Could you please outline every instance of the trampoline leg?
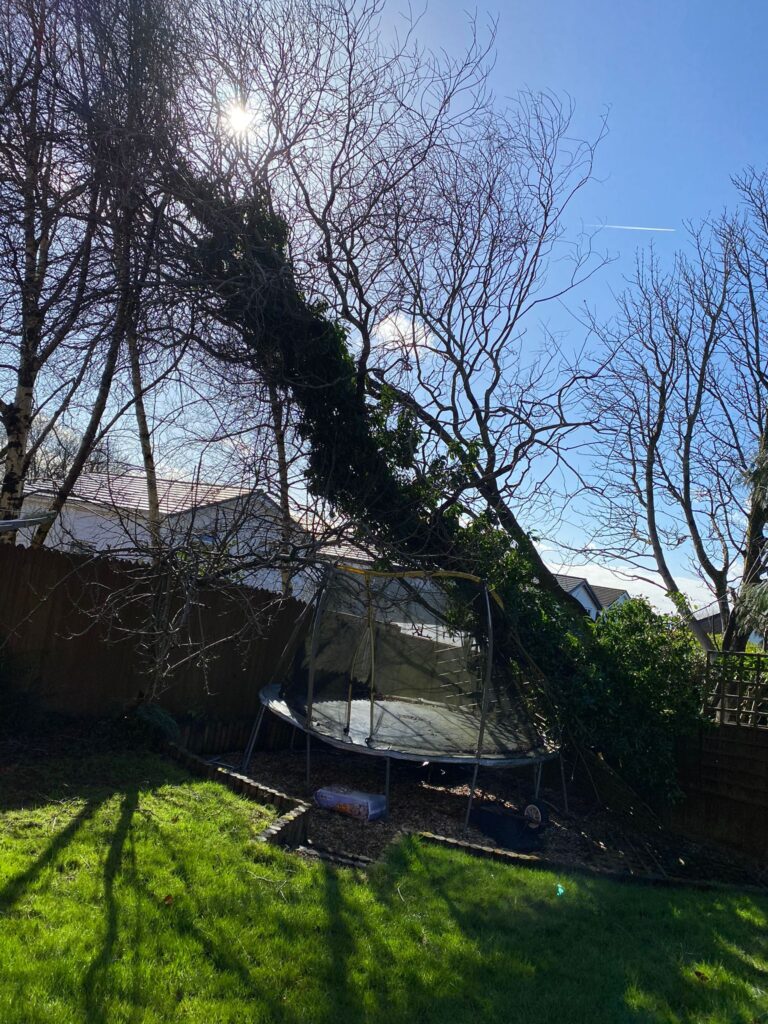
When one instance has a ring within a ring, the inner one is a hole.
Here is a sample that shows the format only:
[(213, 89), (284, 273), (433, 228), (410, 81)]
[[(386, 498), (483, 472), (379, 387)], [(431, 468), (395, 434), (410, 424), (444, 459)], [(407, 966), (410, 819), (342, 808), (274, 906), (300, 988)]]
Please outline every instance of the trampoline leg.
[(264, 705), (262, 704), (247, 745), (243, 755), (241, 769), (244, 773), (247, 769), (252, 756), (266, 709)]
[(540, 763), (535, 766), (534, 773), (534, 800), (539, 798), (541, 779), (542, 769), (542, 764)]
[(474, 767), (466, 813), (464, 823), (464, 829), (468, 827), (476, 786), (479, 765), (476, 763)]
[(388, 815), (389, 810), (390, 796), (390, 763), (391, 759), (388, 756), (386, 759), (385, 789), (386, 810)]
[(569, 813), (567, 789), (562, 753), (559, 758), (563, 801), (563, 805), (565, 813)]
[(306, 733), (306, 786), (308, 793), (311, 785), (310, 779), (311, 753), (311, 737), (310, 733)]

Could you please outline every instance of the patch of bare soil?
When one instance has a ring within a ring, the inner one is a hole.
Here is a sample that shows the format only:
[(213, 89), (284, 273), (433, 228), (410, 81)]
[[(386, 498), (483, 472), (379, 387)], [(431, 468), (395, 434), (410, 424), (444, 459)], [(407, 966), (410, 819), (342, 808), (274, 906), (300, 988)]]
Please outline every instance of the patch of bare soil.
[[(518, 847), (560, 865), (636, 876), (768, 886), (768, 869), (737, 853), (676, 835), (660, 825), (653, 815), (644, 810), (612, 810), (569, 792), (569, 813), (563, 811), (561, 790), (543, 788), (539, 797), (549, 808), (550, 825), (542, 834), (535, 849)], [(367, 823), (313, 806), (309, 814), (309, 839), (318, 847), (376, 859), (399, 834), (424, 831), (488, 846), (497, 844), (473, 825), (463, 828), (472, 769), (441, 765), (427, 765), (391, 760), (390, 803), (388, 819)], [(315, 790), (323, 786), (342, 786), (371, 793), (385, 792), (385, 760), (352, 754), (315, 744), (312, 749), (310, 790), (306, 785), (305, 752), (298, 749), (255, 752), (248, 773), (255, 781), (309, 802)], [(530, 797), (532, 778), (530, 769), (479, 769), (476, 802), (519, 813)]]

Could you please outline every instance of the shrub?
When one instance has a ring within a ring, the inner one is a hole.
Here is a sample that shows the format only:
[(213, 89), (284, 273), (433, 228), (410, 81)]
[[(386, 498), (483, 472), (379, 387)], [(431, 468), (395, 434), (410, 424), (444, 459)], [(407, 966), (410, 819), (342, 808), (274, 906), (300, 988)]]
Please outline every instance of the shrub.
[(632, 599), (609, 610), (592, 624), (586, 615), (573, 614), (558, 597), (543, 590), (524, 554), (510, 545), (509, 538), (481, 517), (463, 529), (464, 545), (474, 552), (475, 570), (494, 586), (504, 602), (504, 614), (497, 617), (495, 638), (500, 657), (519, 662), (522, 673), (530, 678), (532, 668), (538, 669), (545, 680), (539, 698), (545, 715), (560, 722), (565, 746), (576, 745), (600, 753), (633, 789), (651, 801), (678, 795), (674, 754), (675, 737), (692, 729), (699, 719), (705, 658), (688, 627), (678, 615), (658, 615), (645, 600)]
[(110, 736), (112, 743), (119, 746), (155, 749), (162, 749), (166, 743), (178, 741), (180, 733), (178, 725), (172, 715), (157, 704), (142, 701), (120, 718), (103, 721), (102, 727)]
[(659, 615), (643, 599), (632, 599), (605, 612), (593, 626), (593, 656), (595, 671), (591, 684), (593, 703), (584, 709), (592, 744), (619, 770), (628, 782), (645, 795), (674, 797), (677, 793), (674, 763), (674, 738), (691, 730), (699, 719), (703, 693), (704, 657), (690, 630), (678, 615)]

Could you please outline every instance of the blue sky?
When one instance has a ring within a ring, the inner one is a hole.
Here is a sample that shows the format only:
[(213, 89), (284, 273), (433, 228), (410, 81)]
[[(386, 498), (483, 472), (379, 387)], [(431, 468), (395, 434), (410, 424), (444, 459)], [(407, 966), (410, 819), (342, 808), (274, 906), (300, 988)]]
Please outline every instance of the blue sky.
[[(497, 58), (492, 81), (499, 100), (523, 88), (548, 89), (574, 100), (576, 133), (592, 138), (603, 113), (607, 110), (609, 132), (598, 151), (595, 169), (597, 179), (578, 198), (572, 209), (570, 228), (599, 223), (675, 228), (674, 233), (603, 230), (599, 242), (616, 261), (569, 302), (583, 302), (609, 315), (612, 291), (632, 269), (636, 248), (653, 244), (662, 259), (684, 243), (684, 222), (718, 212), (734, 199), (730, 178), (749, 164), (768, 166), (768, 131), (766, 127), (768, 6), (758, 0), (729, 2), (637, 0), (627, 3), (604, 0), (514, 0), (501, 8), (477, 8), (479, 23), (498, 17)], [(467, 7), (458, 0), (432, 0), (424, 15), (419, 35), (431, 46), (455, 52), (466, 39)], [(563, 313), (552, 313), (556, 329), (577, 331), (577, 325)]]
[[(645, 0), (626, 3), (604, 0), (514, 0), (501, 8), (477, 8), (479, 22), (498, 16), (497, 59), (492, 82), (499, 100), (523, 88), (546, 89), (571, 98), (576, 105), (575, 134), (592, 137), (607, 110), (609, 133), (598, 150), (594, 182), (576, 199), (567, 228), (575, 233), (583, 223), (670, 227), (676, 230), (662, 233), (603, 230), (598, 243), (616, 260), (567, 301), (573, 309), (586, 302), (603, 319), (609, 318), (614, 307), (612, 292), (632, 270), (637, 249), (652, 244), (662, 260), (671, 259), (676, 248), (685, 246), (685, 220), (698, 220), (735, 202), (730, 178), (748, 165), (768, 167), (768, 131), (766, 127), (768, 5), (756, 0), (724, 3)], [(431, 0), (418, 33), (429, 45), (455, 52), (466, 39), (467, 7), (458, 0)], [(570, 347), (578, 348), (586, 332), (567, 309), (549, 307), (546, 324)], [(691, 595), (703, 602), (707, 596), (691, 580)], [(534, 328), (528, 335), (534, 345), (538, 332)]]
[[(603, 180), (590, 186), (573, 212), (588, 222), (675, 227), (678, 235), (654, 235), (656, 246), (673, 249), (684, 221), (717, 211), (733, 198), (729, 177), (750, 163), (760, 166), (768, 163), (768, 134), (765, 115), (767, 74), (768, 5), (760, 2), (692, 2), (645, 0), (626, 3), (603, 0), (515, 0), (498, 11), (497, 62), (492, 82), (499, 97), (511, 96), (521, 88), (546, 89), (571, 96), (577, 106), (576, 126), (584, 135), (592, 133), (603, 110), (609, 109), (609, 134), (600, 148), (595, 172)], [(457, 0), (433, 0), (422, 21), (422, 39), (454, 51), (466, 36), (466, 6)], [(606, 243), (626, 256), (650, 240), (636, 232), (604, 232)], [(482, 7), (477, 16), (485, 21)]]

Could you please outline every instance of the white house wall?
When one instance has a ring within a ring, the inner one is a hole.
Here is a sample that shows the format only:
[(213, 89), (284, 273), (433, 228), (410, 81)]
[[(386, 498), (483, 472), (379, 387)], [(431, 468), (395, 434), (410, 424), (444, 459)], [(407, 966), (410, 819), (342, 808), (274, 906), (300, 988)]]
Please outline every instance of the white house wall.
[[(65, 551), (89, 551), (110, 553), (118, 557), (136, 557), (138, 552), (146, 551), (151, 540), (144, 517), (135, 514), (121, 513), (107, 507), (72, 502), (66, 504), (48, 534), (45, 546)], [(47, 509), (49, 502), (33, 497), (24, 499), (22, 515), (28, 515)], [(16, 543), (29, 544), (34, 529), (20, 531)]]
[[(270, 563), (281, 546), (282, 534), (274, 505), (256, 493), (245, 501), (236, 499), (164, 517), (161, 527), (164, 543), (182, 548), (191, 542), (213, 547), (225, 542), (233, 556), (248, 561)], [(83, 502), (69, 501), (46, 537), (46, 546), (65, 551), (108, 553), (114, 557), (145, 558), (151, 549), (151, 537), (144, 515)], [(284, 589), (281, 571), (266, 564), (245, 569), (239, 577), (240, 583), (278, 594)], [(292, 594), (299, 599), (308, 599), (314, 591), (315, 583), (304, 570), (292, 580)], [(22, 515), (30, 515), (48, 508), (48, 500), (33, 495), (25, 499)], [(19, 531), (16, 543), (29, 544), (35, 528)]]
[(581, 583), (571, 591), (571, 595), (582, 605), (592, 619), (596, 620), (602, 609), (594, 600), (591, 596), (590, 592), (584, 584)]

